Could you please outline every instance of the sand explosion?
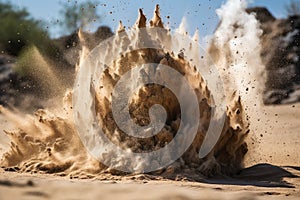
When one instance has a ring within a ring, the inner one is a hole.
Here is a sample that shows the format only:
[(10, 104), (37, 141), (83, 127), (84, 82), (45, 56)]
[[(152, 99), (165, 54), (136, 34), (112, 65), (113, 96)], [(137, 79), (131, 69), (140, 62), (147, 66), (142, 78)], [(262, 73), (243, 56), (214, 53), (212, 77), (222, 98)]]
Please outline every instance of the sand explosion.
[[(160, 66), (165, 65), (175, 70), (186, 79), (196, 95), (200, 115), (196, 133), (189, 148), (177, 159), (170, 165), (150, 173), (164, 177), (173, 178), (182, 175), (196, 178), (219, 174), (232, 175), (238, 172), (243, 166), (243, 160), (247, 150), (245, 139), (249, 132), (249, 126), (239, 93), (239, 87), (227, 89), (227, 110), (224, 114), (225, 120), (220, 136), (210, 153), (203, 158), (199, 157), (199, 151), (211, 122), (218, 119), (212, 118), (214, 105), (214, 101), (206, 80), (201, 76), (189, 57), (189, 53), (195, 51), (195, 46), (183, 52), (180, 43), (174, 44), (178, 51), (167, 51), (164, 44), (168, 42), (167, 38), (160, 38), (159, 34), (154, 35), (147, 31), (147, 21), (141, 9), (140, 15), (134, 28), (138, 32), (146, 31), (147, 39), (151, 42), (161, 42), (161, 49), (148, 48), (144, 49), (130, 50), (138, 42), (142, 41), (138, 39), (132, 40), (121, 23), (113, 41), (118, 44), (116, 48), (122, 47), (128, 50), (107, 66), (102, 74), (96, 75), (99, 79), (99, 85), (94, 85), (88, 93), (96, 94), (93, 99), (98, 123), (102, 125), (104, 134), (116, 145), (129, 152), (150, 152), (164, 147), (172, 141), (176, 136), (180, 126), (186, 127), (189, 125), (182, 121), (183, 115), (180, 102), (171, 89), (158, 84), (146, 84), (133, 94), (128, 102), (129, 113), (132, 120), (139, 126), (148, 126), (153, 119), (150, 111), (154, 104), (163, 106), (167, 114), (165, 123), (158, 134), (145, 138), (135, 138), (126, 134), (118, 125), (114, 117), (112, 106), (112, 96), (114, 89), (122, 77), (129, 71), (138, 66), (143, 66), (147, 63), (155, 63), (152, 73), (167, 81), (175, 77), (168, 77), (160, 70)], [(17, 129), (12, 131), (5, 131), (11, 140), (11, 149), (2, 156), (1, 165), (7, 170), (14, 170), (24, 172), (37, 172), (52, 173), (74, 177), (95, 177), (110, 176), (110, 174), (127, 174), (100, 162), (88, 152), (82, 142), (82, 138), (78, 136), (76, 127), (73, 114), (74, 110), (74, 101), (85, 97), (72, 96), (72, 92), (67, 91), (65, 96), (63, 109), (50, 111), (46, 109), (39, 110), (33, 115), (26, 115), (1, 108), (2, 114), (15, 123)], [(138, 165), (141, 173), (148, 163), (141, 163), (137, 160), (131, 163), (108, 150), (102, 157), (113, 160), (115, 166)], [(169, 30), (165, 29), (157, 5), (149, 28), (159, 28), (168, 34)], [(96, 52), (83, 46), (77, 72), (85, 66), (87, 55)], [(225, 60), (227, 64), (234, 57), (229, 54), (223, 55), (219, 53), (213, 57), (218, 65)], [(246, 13), (245, 6), (238, 8), (243, 15), (253, 17)], [(101, 53), (109, 57), (114, 46)], [(151, 162), (159, 165), (165, 158), (159, 158)], [(204, 65), (200, 58), (192, 56), (200, 65)], [(222, 52), (223, 45), (214, 45), (215, 48)], [(248, 57), (244, 60), (239, 60), (236, 62), (246, 62), (252, 57)], [(95, 141), (90, 141), (94, 147), (104, 148), (96, 145)], [(143, 67), (138, 67), (139, 73), (143, 72)], [(209, 54), (205, 54), (202, 59), (209, 58)], [(242, 24), (236, 31), (243, 30)], [(170, 156), (175, 149), (169, 149)], [(223, 16), (224, 22), (228, 16)], [(231, 37), (235, 37), (234, 33)], [(194, 55), (198, 55), (196, 51)]]

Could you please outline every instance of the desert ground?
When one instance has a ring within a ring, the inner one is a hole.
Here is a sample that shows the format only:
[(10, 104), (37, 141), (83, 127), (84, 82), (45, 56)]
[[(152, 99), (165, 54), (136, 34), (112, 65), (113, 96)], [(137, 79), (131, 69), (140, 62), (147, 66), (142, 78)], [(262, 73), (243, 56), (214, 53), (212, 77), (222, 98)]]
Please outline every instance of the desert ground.
[[(245, 169), (240, 172), (237, 176), (232, 178), (226, 177), (216, 177), (212, 179), (205, 179), (199, 182), (194, 182), (188, 179), (182, 179), (178, 181), (169, 180), (149, 175), (131, 175), (119, 177), (120, 176), (111, 177), (106, 180), (92, 179), (73, 179), (46, 174), (38, 174), (11, 172), (0, 170), (0, 199), (250, 199), (300, 199), (300, 160), (298, 150), (300, 139), (299, 135), (300, 129), (300, 125), (298, 121), (300, 117), (300, 104), (291, 104), (289, 105), (267, 106), (263, 107), (262, 111), (263, 117), (259, 121), (255, 122), (257, 130), (252, 130), (251, 134), (248, 139), (249, 149), (245, 162)], [(3, 144), (6, 140), (2, 134), (1, 141)]]

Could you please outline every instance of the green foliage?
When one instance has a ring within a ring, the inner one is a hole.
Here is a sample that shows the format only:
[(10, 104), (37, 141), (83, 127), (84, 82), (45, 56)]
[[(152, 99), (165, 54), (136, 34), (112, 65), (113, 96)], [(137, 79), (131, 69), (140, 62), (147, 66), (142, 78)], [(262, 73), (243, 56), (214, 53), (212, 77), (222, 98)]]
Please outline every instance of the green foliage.
[(0, 53), (6, 53), (12, 55), (18, 55), (21, 51), (23, 47), (33, 44), (37, 46), (45, 49), (44, 45), (49, 45), (49, 37), (47, 32), (42, 29), (42, 23), (30, 17), (30, 15), (25, 8), (19, 9), (14, 6), (8, 2), (4, 3), (0, 1)]
[(68, 2), (62, 4), (62, 8), (60, 11), (63, 20), (61, 21), (61, 25), (65, 32), (69, 34), (72, 33), (80, 28), (85, 29), (87, 29), (90, 25), (98, 20), (100, 20), (100, 16), (97, 11), (97, 9), (98, 3), (93, 1), (86, 1), (79, 3), (78, 2), (78, 1), (73, 2), (70, 0), (68, 0)]
[(288, 16), (299, 15), (300, 15), (300, 0), (292, 0), (287, 4), (285, 5), (285, 9)]

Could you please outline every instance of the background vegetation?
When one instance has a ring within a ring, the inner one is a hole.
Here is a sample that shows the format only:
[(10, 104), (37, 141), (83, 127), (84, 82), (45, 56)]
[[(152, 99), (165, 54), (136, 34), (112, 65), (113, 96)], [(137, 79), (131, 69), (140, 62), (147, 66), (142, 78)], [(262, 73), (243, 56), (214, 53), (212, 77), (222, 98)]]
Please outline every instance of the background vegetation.
[(100, 4), (96, 1), (86, 1), (79, 3), (78, 1), (72, 2), (73, 1), (69, 1), (65, 3), (62, 3), (62, 8), (60, 11), (60, 15), (61, 13), (62, 20), (60, 24), (65, 33), (70, 34), (76, 31), (80, 28), (84, 30), (86, 30), (90, 27), (96, 22), (98, 22), (101, 18), (97, 11), (97, 6)]
[(291, 0), (285, 7), (286, 14), (289, 16), (298, 15), (300, 15), (300, 0)]
[(33, 45), (33, 44), (37, 46), (42, 49), (46, 49), (50, 44), (50, 39), (48, 33), (42, 29), (42, 22), (36, 20), (32, 18), (26, 9), (19, 9), (12, 5), (8, 2), (4, 3), (0, 2), (0, 49), (1, 53), (3, 53), (15, 56), (19, 55), (22, 49), (26, 46)]

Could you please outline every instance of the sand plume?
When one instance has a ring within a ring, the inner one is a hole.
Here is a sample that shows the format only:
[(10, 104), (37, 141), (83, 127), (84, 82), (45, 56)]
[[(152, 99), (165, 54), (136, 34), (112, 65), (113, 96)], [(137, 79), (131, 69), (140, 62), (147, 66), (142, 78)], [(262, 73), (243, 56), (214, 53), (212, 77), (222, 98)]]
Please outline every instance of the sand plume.
[[(185, 78), (196, 95), (197, 105), (200, 115), (196, 133), (189, 148), (176, 160), (168, 166), (151, 173), (165, 177), (174, 178), (179, 174), (189, 175), (195, 178), (204, 176), (212, 176), (218, 174), (233, 175), (243, 167), (243, 158), (247, 151), (247, 145), (245, 139), (249, 132), (248, 125), (239, 92), (228, 91), (227, 111), (223, 114), (225, 122), (221, 130), (220, 137), (210, 153), (203, 158), (199, 157), (199, 151), (209, 128), (209, 124), (214, 120), (218, 122), (219, 118), (212, 118), (215, 100), (211, 94), (211, 85), (204, 79), (199, 71), (191, 64), (192, 60), (205, 68), (205, 63), (201, 62), (196, 52), (199, 46), (191, 44), (184, 52), (185, 44), (177, 40), (173, 40), (168, 30), (164, 29), (158, 6), (156, 6), (153, 18), (150, 22), (150, 27), (157, 27), (165, 34), (155, 34), (147, 29), (147, 19), (140, 8), (139, 13), (139, 18), (136, 24), (136, 34), (128, 34), (121, 23), (119, 30), (105, 52), (100, 52), (104, 60), (109, 61), (112, 54), (123, 50), (117, 59), (109, 62), (103, 73), (93, 76), (99, 78), (99, 84), (92, 86), (90, 91), (86, 91), (86, 97), (72, 96), (72, 92), (68, 91), (64, 100), (63, 112), (44, 110), (39, 110), (33, 115), (24, 115), (3, 109), (3, 114), (11, 119), (15, 118), (16, 130), (6, 131), (7, 135), (11, 138), (11, 148), (2, 158), (1, 165), (8, 169), (15, 169), (21, 171), (55, 173), (72, 176), (85, 177), (101, 176), (106, 172), (113, 174), (124, 174), (123, 172), (104, 165), (88, 153), (82, 143), (82, 138), (78, 136), (72, 113), (78, 99), (95, 95), (95, 97), (88, 99), (94, 102), (98, 123), (103, 125), (103, 133), (115, 144), (129, 152), (150, 152), (162, 148), (171, 142), (176, 136), (181, 124), (187, 130), (189, 125), (181, 120), (184, 116), (180, 107), (182, 106), (174, 93), (168, 88), (158, 84), (147, 84), (135, 92), (128, 103), (129, 113), (133, 121), (140, 126), (147, 126), (151, 121), (151, 108), (157, 104), (163, 106), (166, 112), (166, 122), (157, 135), (145, 138), (136, 138), (129, 136), (117, 126), (113, 113), (112, 106), (114, 89), (123, 76), (131, 70), (137, 69), (139, 73), (152, 74), (166, 81), (176, 82), (172, 76), (164, 73), (162, 66), (167, 66)], [(114, 161), (114, 165), (124, 166), (133, 164), (142, 171), (148, 163), (139, 163), (139, 159), (129, 162), (108, 150), (106, 154), (100, 156)], [(84, 68), (89, 55), (97, 54), (97, 50), (90, 51), (87, 47), (83, 47), (79, 64), (76, 69), (77, 73), (83, 73), (80, 69)], [(132, 47), (138, 47), (142, 40), (162, 47), (157, 49), (149, 48), (131, 50)], [(95, 150), (104, 148), (102, 141), (89, 140)], [(79, 115), (75, 115), (80, 121), (87, 118), (84, 112)], [(152, 68), (145, 68), (147, 62), (157, 64)], [(154, 161), (159, 165), (165, 158), (159, 158)], [(196, 109), (190, 105), (186, 109), (191, 112)], [(196, 31), (194, 41), (199, 39)], [(85, 73), (91, 73), (87, 69)], [(181, 141), (182, 145), (187, 141)], [(187, 97), (186, 103), (190, 102)], [(220, 60), (220, 56), (215, 59)], [(170, 151), (170, 156), (174, 152)]]

